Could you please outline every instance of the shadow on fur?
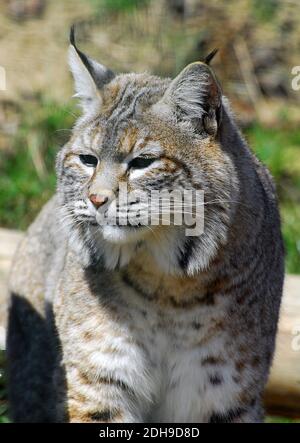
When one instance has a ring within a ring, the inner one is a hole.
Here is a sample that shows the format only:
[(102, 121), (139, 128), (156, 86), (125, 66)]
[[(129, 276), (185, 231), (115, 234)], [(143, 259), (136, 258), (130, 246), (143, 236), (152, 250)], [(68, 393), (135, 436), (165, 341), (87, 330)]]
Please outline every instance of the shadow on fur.
[[(26, 299), (17, 294), (12, 294), (9, 312), (7, 337), (8, 385), (8, 392), (10, 416), (14, 422), (29, 422), (33, 423), (44, 422), (58, 422), (57, 405), (65, 405), (66, 385), (64, 368), (60, 364), (62, 358), (60, 341), (54, 325), (52, 309), (49, 304), (46, 310), (47, 314), (46, 319), (41, 316)], [(64, 421), (69, 421), (65, 413)]]

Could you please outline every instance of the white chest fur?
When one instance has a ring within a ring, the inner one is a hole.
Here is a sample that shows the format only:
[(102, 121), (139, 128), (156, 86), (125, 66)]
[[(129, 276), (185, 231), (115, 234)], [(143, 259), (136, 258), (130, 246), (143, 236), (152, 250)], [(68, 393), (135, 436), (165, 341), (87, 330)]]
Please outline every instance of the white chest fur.
[[(146, 316), (139, 313), (138, 308), (134, 317), (135, 329), (144, 346), (144, 357), (147, 365), (146, 370), (154, 390), (148, 416), (148, 421), (161, 422), (206, 422), (214, 411), (225, 411), (230, 407), (238, 393), (238, 388), (232, 380), (234, 369), (227, 354), (225, 345), (227, 337), (221, 327), (222, 309), (214, 307), (200, 307), (181, 310), (175, 309), (166, 313), (158, 309), (153, 310), (147, 306)], [(209, 357), (219, 360), (222, 364), (207, 364)]]

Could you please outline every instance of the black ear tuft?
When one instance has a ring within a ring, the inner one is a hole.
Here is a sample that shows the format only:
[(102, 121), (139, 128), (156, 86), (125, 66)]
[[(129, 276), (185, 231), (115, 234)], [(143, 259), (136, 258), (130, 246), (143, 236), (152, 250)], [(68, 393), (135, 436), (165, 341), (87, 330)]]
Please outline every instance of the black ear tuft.
[(70, 44), (74, 46), (75, 47), (76, 47), (75, 38), (75, 24), (73, 24), (70, 29), (69, 40), (70, 40)]
[(219, 50), (220, 49), (216, 48), (212, 51), (205, 57), (204, 62), (205, 64), (209, 65), (212, 60)]
[(78, 48), (75, 41), (75, 25), (73, 24), (70, 29), (69, 40), (70, 40), (69, 57), (69, 65), (75, 81), (75, 90), (78, 97), (85, 98), (86, 103), (94, 98), (95, 94), (95, 85), (100, 90), (104, 85), (108, 83), (114, 78), (115, 74), (109, 69), (89, 57)]
[(70, 43), (75, 49), (78, 55), (85, 66), (93, 78), (95, 74), (91, 63), (89, 59), (77, 46), (75, 40), (75, 24), (73, 24), (70, 29), (70, 33), (69, 37)]

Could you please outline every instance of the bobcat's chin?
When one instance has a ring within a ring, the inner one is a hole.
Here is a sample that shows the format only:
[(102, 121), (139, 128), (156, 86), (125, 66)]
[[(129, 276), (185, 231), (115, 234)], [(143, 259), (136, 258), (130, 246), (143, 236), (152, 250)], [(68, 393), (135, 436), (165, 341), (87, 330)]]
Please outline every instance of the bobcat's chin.
[(149, 230), (146, 226), (115, 226), (107, 225), (102, 227), (102, 231), (103, 239), (108, 242), (116, 244), (120, 244), (135, 243), (142, 240), (146, 237)]

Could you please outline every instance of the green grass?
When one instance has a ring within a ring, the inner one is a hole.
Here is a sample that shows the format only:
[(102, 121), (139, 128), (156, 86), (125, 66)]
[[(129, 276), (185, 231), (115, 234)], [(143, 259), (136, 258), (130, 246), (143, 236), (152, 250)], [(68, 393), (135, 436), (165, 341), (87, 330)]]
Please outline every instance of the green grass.
[(4, 369), (4, 352), (0, 350), (0, 423), (6, 423), (9, 421), (8, 418), (8, 413), (6, 389), (6, 383)]
[(284, 128), (264, 128), (258, 125), (255, 125), (247, 131), (247, 137), (252, 147), (259, 157), (269, 168), (275, 179), (279, 198), (282, 221), (282, 228), (286, 251), (286, 271), (290, 273), (300, 273), (300, 130), (296, 128), (282, 127)]
[(267, 20), (270, 21), (275, 15), (278, 9), (279, 4), (277, 0), (263, 0), (265, 1), (257, 0), (253, 0), (253, 15), (256, 20), (260, 22), (263, 22)]
[(95, 12), (97, 16), (104, 14), (120, 13), (131, 12), (137, 9), (146, 5), (150, 0), (90, 0), (94, 8)]
[(265, 419), (265, 423), (300, 423), (300, 421), (297, 419), (293, 419), (285, 417), (275, 416), (267, 416)]
[(33, 219), (43, 205), (54, 192), (56, 179), (54, 171), (55, 159), (59, 146), (63, 144), (69, 136), (69, 130), (74, 120), (71, 108), (67, 106), (58, 106), (53, 103), (42, 100), (40, 103), (26, 107), (21, 117), (22, 123), (12, 143), (12, 147), (1, 155), (0, 164), (0, 226), (18, 229), (25, 229)]

